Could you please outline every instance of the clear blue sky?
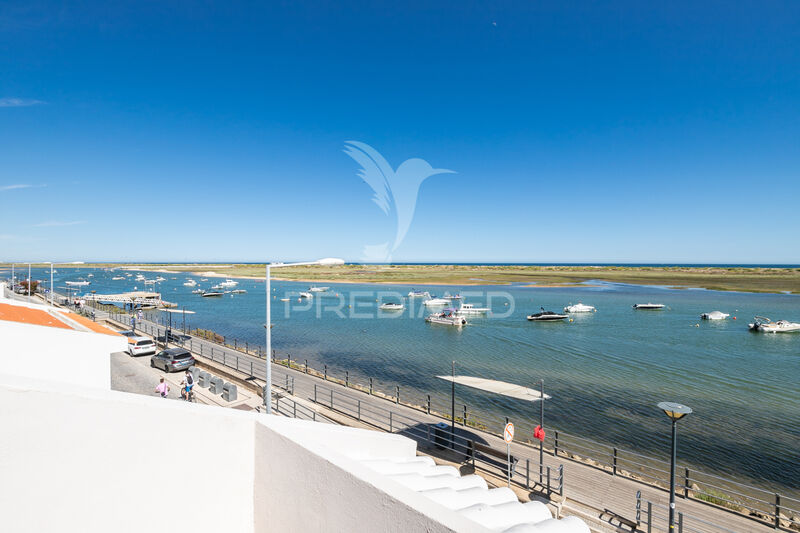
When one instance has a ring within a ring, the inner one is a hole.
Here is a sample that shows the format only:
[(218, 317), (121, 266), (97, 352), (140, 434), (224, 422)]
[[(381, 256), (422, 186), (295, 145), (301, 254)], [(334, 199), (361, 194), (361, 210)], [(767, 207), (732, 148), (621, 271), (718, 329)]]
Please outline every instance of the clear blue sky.
[(364, 245), (392, 240), (396, 223), (371, 202), (372, 190), (357, 177), (358, 165), (342, 151), (347, 140), (366, 142), (384, 155), (393, 168), (413, 156), (458, 173), (432, 176), (420, 188), (414, 221), (392, 258), (397, 261), (645, 262), (800, 263), (800, 23), (800, 2), (515, 2), (473, 2), (323, 3), (139, 2), (21, 3), (0, 6), (0, 260), (254, 261), (338, 256), (357, 261)]

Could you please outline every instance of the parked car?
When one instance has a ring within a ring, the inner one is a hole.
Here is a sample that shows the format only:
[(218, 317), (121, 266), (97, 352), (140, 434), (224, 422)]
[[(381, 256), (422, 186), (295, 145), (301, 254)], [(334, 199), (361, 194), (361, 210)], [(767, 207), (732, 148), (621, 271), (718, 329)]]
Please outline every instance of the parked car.
[(186, 369), (195, 364), (195, 360), (188, 350), (181, 348), (172, 348), (162, 351), (151, 357), (151, 366), (155, 368), (160, 368), (167, 372), (181, 371)]
[(154, 341), (147, 337), (135, 336), (128, 338), (128, 351), (131, 356), (136, 356), (154, 354), (156, 353), (156, 345)]

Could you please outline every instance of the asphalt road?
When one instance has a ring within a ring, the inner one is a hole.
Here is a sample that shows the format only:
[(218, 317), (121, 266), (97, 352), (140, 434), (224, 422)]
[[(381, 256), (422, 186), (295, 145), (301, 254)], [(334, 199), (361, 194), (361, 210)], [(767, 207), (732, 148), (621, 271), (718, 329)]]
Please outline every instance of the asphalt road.
[[(154, 392), (160, 378), (164, 375), (163, 371), (149, 367), (150, 356), (132, 357), (123, 352), (118, 352), (111, 355), (111, 390), (141, 394), (155, 397), (160, 396)], [(170, 383), (169, 399), (180, 399), (178, 386)]]

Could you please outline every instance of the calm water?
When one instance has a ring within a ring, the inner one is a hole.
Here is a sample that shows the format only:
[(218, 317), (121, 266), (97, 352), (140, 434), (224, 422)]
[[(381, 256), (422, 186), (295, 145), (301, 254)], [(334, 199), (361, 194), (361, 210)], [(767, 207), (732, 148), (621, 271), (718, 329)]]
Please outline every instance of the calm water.
[[(526, 287), (463, 287), (466, 302), (492, 306), (493, 316), (469, 319), (471, 324), (462, 330), (425, 324), (420, 300), (409, 300), (403, 313), (379, 313), (375, 299), (390, 290), (405, 295), (410, 286), (330, 284), (331, 291), (307, 304), (297, 302), (297, 291), (308, 289), (308, 283), (273, 281), (273, 349), (339, 374), (349, 369), (351, 380), (365, 382), (367, 376), (375, 377), (388, 392), (400, 383), (404, 398), (421, 398), (430, 393), (443, 411), (449, 404), (449, 386), (434, 376), (448, 373), (454, 359), (458, 374), (477, 375), (531, 386), (544, 378), (546, 390), (553, 398), (546, 406), (546, 426), (668, 460), (669, 423), (654, 405), (661, 400), (677, 401), (693, 407), (695, 413), (680, 423), (680, 459), (699, 468), (796, 488), (800, 483), (800, 334), (767, 335), (750, 333), (746, 326), (755, 314), (800, 322), (800, 297), (646, 287), (601, 283), (594, 287), (537, 289)], [(159, 274), (168, 279), (158, 287), (164, 298), (196, 312), (189, 320), (192, 327), (204, 327), (252, 344), (264, 344), (265, 283), (254, 280), (238, 280), (248, 294), (206, 299), (190, 293), (193, 288), (182, 285), (187, 275)], [(492, 396), (458, 387), (456, 403), (477, 407), (494, 420), (506, 416), (526, 428), (538, 418), (538, 406)], [(144, 284), (132, 280), (110, 281), (121, 272), (66, 268), (57, 274), (55, 286), (95, 273), (88, 289), (103, 293), (142, 289)], [(597, 307), (597, 313), (575, 315), (572, 323), (529, 323), (524, 316), (543, 308), (555, 310), (579, 301)], [(738, 320), (700, 321), (699, 314), (717, 309), (730, 314)], [(631, 305), (650, 301), (668, 305), (664, 311), (634, 311)], [(458, 292), (459, 288), (426, 286), (431, 293)], [(35, 271), (34, 279), (49, 279), (49, 270)], [(289, 304), (278, 300), (288, 293), (295, 294)], [(201, 283), (204, 288), (222, 280), (213, 278)]]

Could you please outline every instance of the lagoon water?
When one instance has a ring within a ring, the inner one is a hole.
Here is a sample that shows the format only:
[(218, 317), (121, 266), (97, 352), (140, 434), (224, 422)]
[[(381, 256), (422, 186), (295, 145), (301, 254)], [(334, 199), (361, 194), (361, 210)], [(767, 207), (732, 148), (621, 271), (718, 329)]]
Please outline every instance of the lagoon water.
[[(454, 360), (457, 374), (474, 375), (534, 386), (544, 378), (546, 392), (554, 398), (546, 404), (546, 428), (559, 430), (668, 460), (670, 423), (655, 405), (661, 401), (677, 401), (693, 407), (694, 413), (679, 424), (679, 460), (707, 471), (744, 478), (771, 487), (800, 487), (800, 334), (758, 334), (747, 331), (754, 314), (800, 322), (800, 296), (688, 290), (600, 283), (573, 288), (487, 287), (415, 287), (436, 294), (461, 292), (467, 302), (493, 307), (490, 317), (472, 317), (462, 330), (424, 323), (421, 300), (407, 300), (404, 312), (378, 312), (376, 298), (393, 302), (409, 292), (410, 286), (330, 284), (330, 292), (299, 303), (297, 293), (308, 288), (308, 283), (273, 281), (273, 346), (280, 358), (286, 354), (341, 377), (348, 369), (351, 381), (366, 383), (369, 376), (375, 378), (375, 386), (393, 394), (395, 384), (401, 385), (403, 398), (423, 400), (430, 393), (437, 408), (449, 412), (449, 385), (434, 376), (449, 373)], [(197, 313), (189, 318), (191, 326), (205, 328), (251, 344), (264, 345), (265, 299), (263, 280), (238, 280), (247, 294), (203, 299), (181, 284), (190, 276), (205, 288), (221, 280), (181, 274), (159, 274), (168, 279), (157, 287), (163, 297)], [(506, 415), (517, 424), (520, 436), (529, 433), (538, 420), (538, 406), (457, 387), (457, 405), (466, 405), (495, 427)], [(83, 277), (93, 282), (87, 289), (100, 293), (121, 292), (145, 287), (132, 279), (111, 281), (119, 272), (65, 268), (57, 274), (55, 286)], [(597, 313), (573, 315), (574, 322), (530, 323), (524, 317), (542, 307), (556, 311), (579, 301), (597, 307)], [(701, 321), (699, 314), (716, 310), (732, 314), (726, 321)], [(635, 311), (631, 305), (650, 302), (667, 304), (664, 311)], [(49, 271), (36, 269), (33, 278), (49, 280)], [(292, 294), (292, 301), (284, 304), (279, 298)]]

